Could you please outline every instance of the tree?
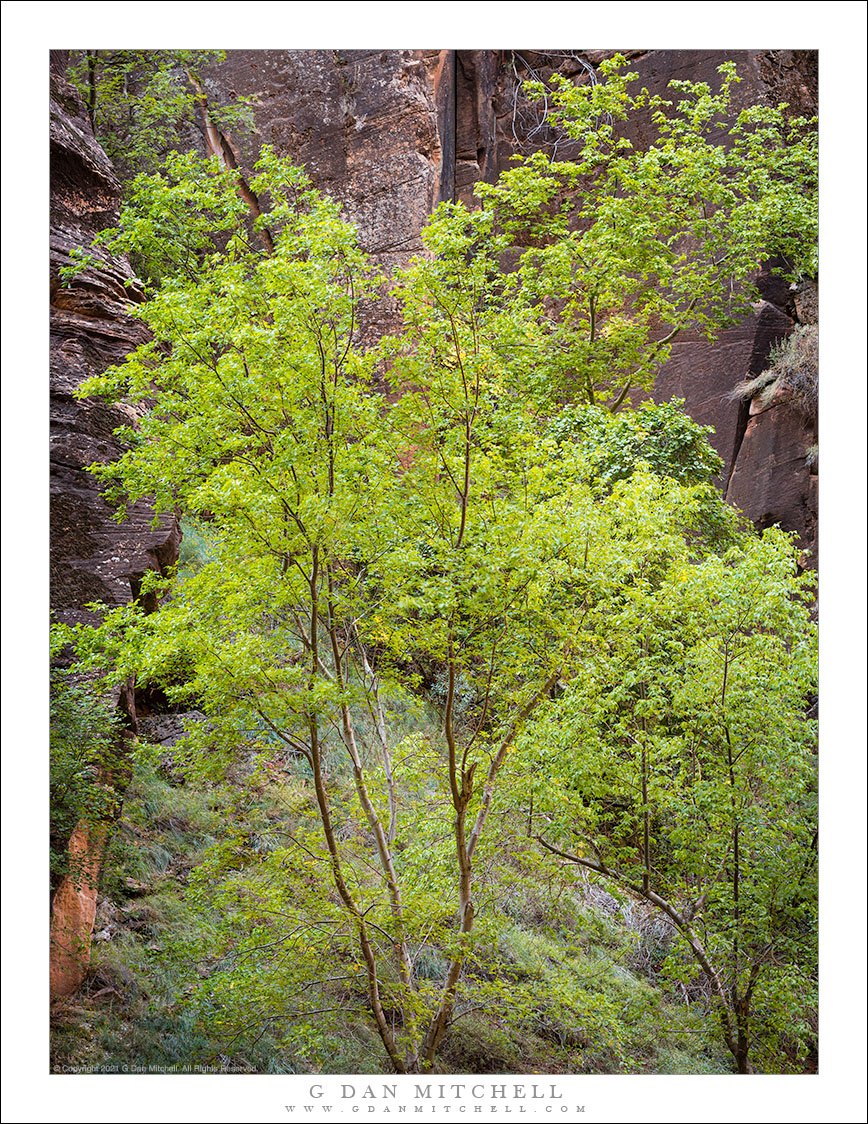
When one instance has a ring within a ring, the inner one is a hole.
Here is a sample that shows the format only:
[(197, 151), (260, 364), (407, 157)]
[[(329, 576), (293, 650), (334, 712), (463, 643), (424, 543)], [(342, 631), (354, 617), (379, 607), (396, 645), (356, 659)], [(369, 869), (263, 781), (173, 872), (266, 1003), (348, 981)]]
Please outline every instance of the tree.
[[(492, 398), (492, 356), (455, 349), (458, 365), (427, 380), (389, 411), (367, 383), (372, 362), (351, 349), (356, 303), (371, 285), (371, 271), (334, 204), (311, 193), (302, 173), (265, 156), (256, 190), (268, 189), (277, 250), (270, 258), (254, 254), (241, 231), (229, 231), (239, 212), (229, 177), (224, 177), (222, 232), (229, 244), (199, 265), (191, 255), (139, 311), (156, 337), (119, 368), (85, 387), (151, 400), (151, 407), (122, 459), (99, 472), (130, 495), (153, 495), (158, 508), (177, 507), (208, 520), (213, 558), (151, 619), (126, 608), (108, 616), (100, 635), (127, 628), (115, 675), (133, 665), (144, 683), (180, 648), (197, 668), (185, 689), (226, 725), (246, 726), (252, 713), (308, 763), (335, 887), (358, 940), (367, 980), (369, 1010), (393, 1066), (401, 1072), (431, 1065), (450, 1014), (474, 919), (472, 858), (484, 831), (493, 787), (517, 731), (564, 670), (573, 605), (565, 593), (570, 561), (561, 575), (546, 572), (545, 564), (565, 551), (558, 464), (544, 466), (550, 447), (532, 441), (518, 400)], [(451, 940), (449, 969), (439, 989), (419, 989), (396, 857), (397, 796), (379, 694), (382, 667), (393, 678), (410, 651), (442, 660), (449, 676), (444, 721), (458, 878), (458, 930)], [(350, 760), (359, 815), (373, 839), (390, 910), (375, 922), (363, 907), (336, 830), (324, 755), (336, 729)], [(351, 707), (368, 701), (375, 715), (389, 809), (378, 808)], [(457, 683), (463, 674), (481, 685), (477, 729), (461, 745), (455, 718)], [(382, 968), (372, 940), (372, 927), (390, 936), (388, 962), (400, 975), (390, 983), (390, 1006), (402, 1010), (400, 1034), (389, 1025), (382, 996)], [(184, 170), (198, 167), (205, 194), (186, 181), (188, 202), (214, 209), (212, 168), (184, 161)], [(561, 589), (561, 617), (533, 607), (544, 589)], [(429, 326), (428, 343), (443, 341), (449, 319)], [(538, 624), (548, 620), (549, 645), (533, 643)], [(178, 211), (168, 199), (165, 212), (178, 221)], [(373, 669), (368, 653), (382, 652)]]
[[(147, 300), (135, 310), (154, 335), (121, 366), (87, 382), (81, 392), (133, 399), (150, 407), (118, 462), (94, 468), (120, 506), (147, 496), (159, 511), (182, 509), (206, 528), (210, 554), (198, 571), (173, 584), (160, 612), (146, 617), (135, 604), (109, 613), (99, 628), (81, 631), (81, 653), (112, 649), (112, 676), (167, 682), (167, 667), (189, 669), (171, 697), (194, 700), (211, 718), (189, 738), (205, 769), (220, 745), (230, 757), (262, 750), (272, 738), (304, 765), (317, 827), (298, 827), (291, 844), (330, 872), (332, 892), (312, 894), (303, 909), (283, 894), (277, 923), (261, 889), (252, 893), (247, 915), (254, 942), (232, 956), (249, 965), (267, 944), (292, 952), (302, 930), (323, 954), (340, 947), (341, 980), (366, 1010), (393, 1068), (400, 1073), (431, 1068), (462, 991), (480, 927), (477, 914), (498, 866), (487, 829), (507, 763), (527, 725), (582, 668), (575, 638), (624, 594), (630, 575), (671, 538), (692, 558), (709, 549), (709, 484), (655, 480), (639, 469), (615, 488), (601, 487), (593, 459), (549, 422), (550, 405), (571, 370), (592, 398), (625, 399), (619, 372), (639, 363), (627, 386), (647, 382), (666, 350), (651, 332), (655, 317), (677, 329), (690, 313), (707, 324), (719, 295), (722, 234), (743, 276), (770, 224), (758, 204), (736, 224), (703, 218), (714, 261), (700, 268), (674, 247), (695, 228), (674, 230), (661, 186), (647, 221), (659, 232), (629, 257), (618, 224), (635, 221), (654, 161), (638, 161), (629, 216), (620, 207), (627, 159), (604, 128), (575, 167), (530, 161), (481, 194), (479, 210), (442, 206), (424, 232), (428, 253), (394, 279), (405, 329), (367, 353), (356, 343), (360, 307), (384, 286), (334, 202), (314, 192), (304, 173), (264, 151), (251, 190), (272, 203), (267, 216), (254, 216), (239, 191), (240, 177), (217, 162), (173, 155), (160, 176), (136, 178), (118, 231), (99, 236), (115, 250), (133, 250), (144, 274)], [(391, 739), (387, 699), (412, 693), (425, 663), (443, 674), (442, 747)], [(275, 997), (278, 1020), (316, 1013), (297, 998), (310, 987), (281, 968), (291, 992)], [(706, 115), (680, 110), (688, 124), (668, 126), (668, 155), (707, 125)], [(282, 854), (270, 874), (310, 888), (311, 868)], [(575, 215), (552, 205), (564, 187), (580, 186), (592, 172), (596, 178)], [(403, 392), (393, 404), (371, 382), (380, 370)], [(694, 141), (707, 186), (717, 150)], [(432, 946), (442, 960), (443, 972), (432, 980), (420, 967)], [(608, 88), (613, 108), (628, 101), (614, 67)], [(579, 233), (595, 196), (607, 218)], [(531, 242), (515, 270), (506, 265), (522, 237)], [(171, 586), (153, 577), (142, 593), (167, 592)], [(254, 242), (250, 226), (268, 233), (265, 253)], [(732, 522), (721, 517), (716, 533), (736, 535)], [(248, 971), (245, 981), (255, 998), (266, 998)], [(690, 282), (702, 293), (682, 305)], [(696, 187), (694, 164), (682, 191)], [(350, 795), (337, 785), (345, 767)], [(628, 514), (642, 510), (639, 530)]]
[(703, 978), (739, 1073), (752, 1072), (755, 1060), (774, 1072), (788, 1051), (800, 1057), (810, 1040), (809, 1018), (816, 1006), (816, 729), (805, 713), (816, 686), (815, 632), (806, 609), (810, 580), (796, 574), (791, 543), (772, 530), (725, 553), (691, 563), (682, 545), (649, 555), (616, 602), (607, 602), (605, 622), (591, 622), (576, 646), (583, 654), (583, 673), (522, 748), (528, 775), (547, 778), (533, 787), (540, 843), (550, 852), (651, 903), (667, 917)]
[[(715, 94), (706, 83), (672, 81), (678, 102), (629, 89), (637, 75), (624, 72), (625, 58), (616, 56), (600, 65), (604, 81), (576, 85), (555, 73), (550, 89), (532, 81), (528, 91), (546, 104), (549, 122), (561, 127), (573, 141), (574, 159), (559, 162), (540, 152), (521, 160), (494, 185), (476, 185), (483, 213), (523, 249), (520, 260), (523, 288), (549, 315), (538, 317), (538, 335), (527, 355), (528, 376), (545, 404), (578, 398), (619, 409), (634, 391), (649, 390), (677, 335), (688, 327), (714, 340), (721, 330), (743, 318), (758, 295), (752, 283), (764, 260), (779, 255), (790, 280), (817, 273), (817, 137), (813, 122), (787, 118), (784, 107), (754, 105), (734, 114), (732, 91), (739, 79), (731, 62), (720, 67), (721, 89)], [(631, 118), (641, 118), (652, 139), (640, 152), (625, 135)]]

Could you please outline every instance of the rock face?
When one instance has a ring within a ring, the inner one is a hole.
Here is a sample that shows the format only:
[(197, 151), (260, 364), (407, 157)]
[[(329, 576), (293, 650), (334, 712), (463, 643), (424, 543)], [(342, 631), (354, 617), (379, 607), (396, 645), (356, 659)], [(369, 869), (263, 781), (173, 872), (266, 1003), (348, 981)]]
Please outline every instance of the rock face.
[(727, 491), (727, 499), (742, 510), (759, 529), (778, 524), (785, 529), (796, 532), (807, 553), (804, 562), (816, 565), (818, 464), (811, 451), (816, 445), (816, 425), (783, 399), (767, 407), (750, 417)]
[[(747, 408), (747, 420), (727, 488), (727, 499), (742, 510), (760, 529), (777, 523), (785, 529), (796, 532), (805, 551), (802, 562), (814, 568), (818, 563), (818, 435), (816, 414), (802, 404), (783, 380), (771, 393), (755, 396)], [(793, 294), (793, 309), (800, 325), (816, 326), (818, 315), (818, 294), (816, 285), (806, 284)]]
[(146, 569), (163, 570), (176, 560), (180, 534), (176, 520), (165, 517), (158, 528), (152, 528), (153, 513), (144, 502), (135, 505), (126, 524), (112, 523), (113, 510), (103, 499), (97, 481), (84, 470), (90, 463), (115, 459), (122, 449), (112, 430), (135, 419), (131, 411), (90, 400), (79, 402), (72, 396), (80, 381), (118, 362), (145, 338), (143, 326), (125, 313), (131, 294), (123, 285), (132, 275), (127, 262), (105, 258), (65, 288), (58, 269), (71, 263), (70, 252), (76, 247), (89, 244), (95, 233), (116, 221), (120, 196), (118, 184), (107, 157), (96, 142), (80, 98), (57, 72), (51, 75), (50, 383), (51, 607), (58, 619), (69, 623), (89, 616), (84, 606), (93, 600), (116, 606), (131, 600)]
[(443, 149), (444, 130), (448, 135), (452, 78), (448, 52), (400, 51), (228, 51), (225, 61), (215, 66), (204, 80), (206, 94), (255, 97), (255, 131), (250, 135), (232, 135), (229, 139), (239, 165), (250, 169), (262, 145), (269, 145), (305, 165), (318, 188), (342, 200), (350, 218), (358, 224), (365, 248), (379, 255), (404, 255), (421, 250), (418, 234), (434, 204), (452, 191), (444, 192), (453, 155)]
[(90, 946), (97, 906), (99, 874), (107, 836), (107, 828), (103, 825), (93, 827), (82, 822), (78, 824), (69, 840), (68, 849), (76, 877), (65, 877), (56, 891), (52, 903), (49, 985), (51, 998), (58, 998), (74, 994), (83, 982), (90, 959)]
[[(89, 463), (117, 458), (122, 449), (112, 430), (135, 419), (131, 412), (90, 401), (80, 403), (72, 395), (79, 382), (119, 361), (144, 338), (142, 326), (125, 313), (130, 296), (123, 283), (132, 276), (128, 263), (104, 258), (98, 267), (90, 268), (69, 287), (62, 286), (58, 270), (69, 263), (72, 248), (89, 244), (95, 233), (118, 220), (119, 186), (108, 159), (95, 140), (80, 97), (63, 79), (64, 53), (53, 52), (51, 82), (50, 381), (51, 607), (57, 619), (68, 624), (94, 616), (84, 607), (93, 600), (116, 606), (132, 599), (146, 569), (162, 570), (176, 561), (181, 534), (176, 519), (164, 519), (156, 529), (152, 528), (153, 513), (143, 502), (136, 505), (128, 522), (120, 526), (111, 520), (113, 510), (102, 497), (96, 480), (84, 470)], [(53, 997), (73, 993), (81, 983), (88, 961), (105, 827), (94, 828), (82, 823), (75, 829), (69, 843), (71, 866), (78, 876), (65, 879), (55, 891), (52, 906), (51, 991)], [(134, 727), (135, 713), (132, 689), (119, 692), (116, 701)]]
[[(279, 154), (305, 165), (317, 188), (341, 200), (347, 217), (357, 225), (362, 246), (387, 267), (401, 266), (422, 249), (419, 233), (436, 202), (451, 197), (454, 162), (454, 52), (403, 50), (364, 51), (308, 50), (232, 51), (202, 79), (208, 98), (254, 97), (256, 103), (254, 133), (222, 135), (239, 167), (249, 173), (262, 145), (272, 145)], [(368, 338), (375, 339), (395, 326), (394, 308), (388, 301), (363, 311), (362, 326)], [(203, 139), (191, 133), (190, 142), (203, 150)]]

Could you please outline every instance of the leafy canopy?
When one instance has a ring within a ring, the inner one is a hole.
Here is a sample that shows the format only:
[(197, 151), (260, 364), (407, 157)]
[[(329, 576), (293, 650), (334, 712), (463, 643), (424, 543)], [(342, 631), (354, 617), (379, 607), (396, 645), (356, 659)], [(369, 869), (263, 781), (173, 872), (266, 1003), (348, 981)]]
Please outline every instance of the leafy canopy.
[[(649, 390), (677, 334), (688, 327), (711, 338), (746, 314), (757, 295), (752, 282), (764, 260), (780, 254), (791, 279), (817, 273), (817, 139), (813, 121), (787, 118), (784, 107), (754, 106), (735, 112), (732, 93), (738, 80), (733, 63), (721, 66), (721, 89), (715, 94), (706, 83), (672, 82), (678, 101), (631, 90), (637, 75), (625, 72), (625, 60), (620, 55), (601, 64), (602, 82), (576, 85), (556, 74), (549, 89), (530, 82), (530, 92), (546, 102), (548, 118), (577, 142), (574, 159), (556, 162), (540, 151), (521, 160), (493, 185), (476, 185), (482, 213), (466, 220), (501, 232), (520, 254), (518, 271), (526, 298), (548, 314), (536, 317), (539, 334), (526, 355), (528, 376), (546, 401), (578, 395), (590, 404), (621, 405), (635, 388)], [(649, 141), (638, 150), (630, 139), (635, 119), (642, 118)], [(463, 209), (453, 205), (442, 212), (457, 217)]]
[(520, 744), (517, 758), (532, 790), (542, 841), (555, 853), (601, 875), (609, 886), (629, 889), (662, 910), (685, 943), (669, 965), (675, 975), (702, 985), (723, 1019), (725, 1039), (741, 1069), (755, 1062), (773, 1071), (785, 1055), (803, 1057), (811, 1039), (810, 1016), (816, 1009), (816, 723), (805, 718), (806, 705), (816, 689), (816, 631), (808, 616), (812, 579), (797, 575), (790, 541), (776, 529), (691, 565), (682, 544), (673, 539), (605, 607), (605, 620), (589, 619), (577, 642), (584, 671)]

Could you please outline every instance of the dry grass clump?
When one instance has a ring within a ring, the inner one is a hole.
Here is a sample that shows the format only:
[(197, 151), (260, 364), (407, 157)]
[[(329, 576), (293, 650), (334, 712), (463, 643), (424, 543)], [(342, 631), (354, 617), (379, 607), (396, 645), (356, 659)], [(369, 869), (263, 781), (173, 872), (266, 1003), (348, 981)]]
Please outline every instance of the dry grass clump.
[(818, 326), (814, 324), (798, 325), (789, 336), (772, 347), (769, 357), (769, 367), (759, 375), (741, 382), (732, 390), (732, 399), (751, 400), (756, 398), (761, 409), (768, 407), (775, 400), (788, 403), (812, 420), (817, 417), (819, 372), (818, 361)]

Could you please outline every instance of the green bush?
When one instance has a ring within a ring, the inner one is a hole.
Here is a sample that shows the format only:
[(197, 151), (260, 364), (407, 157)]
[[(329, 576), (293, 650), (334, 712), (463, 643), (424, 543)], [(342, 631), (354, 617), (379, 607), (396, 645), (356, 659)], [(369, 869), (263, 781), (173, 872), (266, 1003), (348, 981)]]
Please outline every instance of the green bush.
[(562, 410), (552, 421), (552, 434), (558, 442), (571, 441), (578, 443), (587, 459), (589, 476), (608, 490), (618, 481), (629, 478), (641, 463), (647, 464), (656, 475), (674, 478), (678, 483), (691, 485), (710, 482), (723, 471), (723, 462), (707, 438), (714, 428), (696, 423), (684, 411), (684, 400), (674, 398), (666, 403), (642, 402), (636, 410), (617, 413), (593, 405)]

